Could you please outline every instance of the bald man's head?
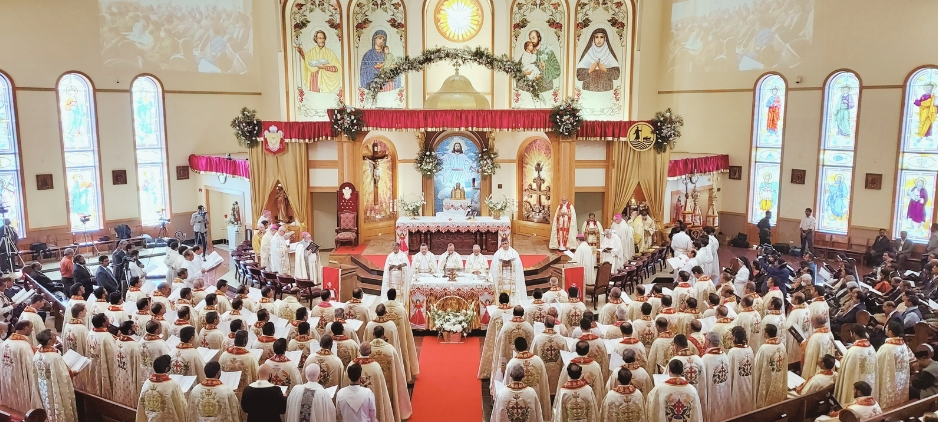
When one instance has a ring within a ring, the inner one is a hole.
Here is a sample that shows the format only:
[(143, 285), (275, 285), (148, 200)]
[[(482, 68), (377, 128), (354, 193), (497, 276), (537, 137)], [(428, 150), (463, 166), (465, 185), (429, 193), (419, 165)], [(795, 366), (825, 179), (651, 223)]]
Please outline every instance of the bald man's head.
[(320, 369), (319, 365), (308, 365), (305, 369), (306, 378), (308, 382), (318, 382), (320, 378)]

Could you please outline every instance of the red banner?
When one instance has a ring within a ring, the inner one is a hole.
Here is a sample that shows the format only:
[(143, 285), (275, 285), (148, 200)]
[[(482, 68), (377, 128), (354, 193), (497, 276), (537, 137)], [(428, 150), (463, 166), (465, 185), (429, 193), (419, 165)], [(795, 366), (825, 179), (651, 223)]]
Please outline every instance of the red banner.
[(245, 179), (249, 179), (249, 167), (248, 160), (242, 159), (230, 159), (225, 157), (198, 155), (189, 155), (188, 163), (191, 169), (198, 173), (219, 174), (223, 174), (235, 177), (240, 177)]
[(668, 177), (677, 177), (689, 174), (702, 174), (723, 171), (727, 171), (729, 167), (729, 156), (725, 154), (721, 155), (714, 155), (697, 157), (679, 158), (672, 157), (669, 163), (668, 173)]
[(284, 134), (282, 130), (280, 130), (278, 126), (274, 124), (265, 124), (261, 140), (265, 152), (274, 155), (280, 154), (286, 151), (286, 144), (283, 136)]
[(335, 267), (322, 267), (322, 271), (323, 279), (321, 288), (324, 290), (331, 290), (331, 297), (338, 302), (340, 299), (340, 269)]
[(563, 285), (567, 290), (571, 287), (577, 287), (579, 294), (579, 299), (582, 300), (585, 288), (584, 289), (585, 268), (581, 266), (574, 267), (569, 267), (563, 268)]

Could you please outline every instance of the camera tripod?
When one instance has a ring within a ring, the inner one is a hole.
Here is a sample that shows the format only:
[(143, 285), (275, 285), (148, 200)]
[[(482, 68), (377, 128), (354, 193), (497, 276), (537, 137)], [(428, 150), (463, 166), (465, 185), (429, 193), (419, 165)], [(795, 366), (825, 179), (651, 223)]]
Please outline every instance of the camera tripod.
[(25, 262), (19, 254), (18, 249), (13, 239), (14, 233), (13, 234), (14, 228), (7, 226), (3, 226), (2, 240), (0, 238), (0, 252), (3, 256), (3, 260), (0, 264), (4, 269), (8, 268), (10, 272), (15, 271), (15, 264), (18, 262), (21, 268), (26, 266)]
[(164, 239), (168, 236), (168, 231), (166, 226), (167, 222), (161, 219), (158, 232), (156, 236), (155, 242), (158, 247), (162, 243), (164, 246), (166, 243)]
[(79, 233), (79, 237), (76, 243), (76, 249), (79, 254), (82, 246), (89, 246), (89, 251), (94, 249), (95, 255), (101, 255), (98, 248), (87, 229), (86, 226), (87, 221), (83, 220), (81, 221), (82, 229)]

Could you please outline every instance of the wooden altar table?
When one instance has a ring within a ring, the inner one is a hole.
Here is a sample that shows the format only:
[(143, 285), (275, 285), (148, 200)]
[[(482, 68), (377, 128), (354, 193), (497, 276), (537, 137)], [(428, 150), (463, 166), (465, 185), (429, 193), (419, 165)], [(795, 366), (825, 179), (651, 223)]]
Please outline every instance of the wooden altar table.
[(463, 299), (467, 309), (445, 309), (451, 311), (473, 310), (475, 315), (471, 323), (471, 329), (480, 329), (489, 321), (483, 321), (485, 306), (493, 302), (494, 285), (488, 280), (486, 275), (478, 276), (467, 274), (460, 274), (453, 283), (443, 276), (431, 275), (420, 275), (411, 285), (409, 302), (411, 328), (421, 330), (434, 330), (435, 326), (429, 312), (443, 298), (454, 296)]
[(492, 217), (478, 217), (474, 220), (469, 220), (461, 216), (442, 216), (406, 217), (399, 218), (396, 223), (396, 232), (399, 238), (403, 236), (407, 239), (408, 250), (412, 253), (418, 252), (421, 244), (426, 243), (433, 254), (439, 254), (446, 251), (448, 243), (453, 243), (457, 252), (463, 255), (471, 254), (473, 245), (479, 244), (484, 254), (493, 254), (499, 247), (500, 239), (510, 239), (511, 229), (511, 221), (505, 217), (497, 220)]

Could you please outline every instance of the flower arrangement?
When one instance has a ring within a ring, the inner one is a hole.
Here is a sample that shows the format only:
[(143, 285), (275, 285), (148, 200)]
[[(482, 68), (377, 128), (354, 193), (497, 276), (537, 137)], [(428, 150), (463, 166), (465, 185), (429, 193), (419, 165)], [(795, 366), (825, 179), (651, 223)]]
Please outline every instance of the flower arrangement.
[(425, 177), (428, 178), (432, 178), (435, 174), (443, 169), (443, 165), (442, 161), (435, 153), (425, 146), (422, 146), (415, 159), (414, 167)]
[(421, 55), (414, 57), (405, 57), (396, 61), (392, 65), (382, 68), (369, 84), (367, 88), (371, 101), (375, 100), (378, 94), (387, 84), (403, 74), (422, 70), (427, 66), (442, 61), (449, 61), (455, 64), (472, 63), (493, 70), (508, 74), (513, 80), (514, 85), (518, 90), (528, 92), (537, 99), (539, 81), (529, 78), (524, 74), (523, 67), (520, 61), (514, 61), (506, 55), (494, 55), (490, 50), (479, 47), (473, 48), (454, 48), (438, 47), (425, 50)]
[(263, 122), (256, 117), (256, 110), (243, 107), (238, 116), (233, 119), (230, 125), (235, 131), (235, 136), (241, 146), (247, 148), (253, 148), (260, 144), (258, 138), (262, 132)]
[(480, 152), (477, 165), (482, 178), (494, 175), (500, 167), (500, 164), (496, 162), (499, 153), (492, 147), (483, 147), (481, 152)]
[(335, 132), (342, 132), (349, 138), (354, 138), (355, 134), (363, 129), (362, 111), (356, 108), (347, 106), (344, 104), (340, 104), (339, 107), (334, 110), (332, 117), (332, 127)]
[(494, 194), (490, 194), (484, 201), (486, 205), (496, 218), (502, 214), (514, 211), (515, 201), (511, 200), (504, 196), (501, 197), (501, 199), (495, 199)]
[(421, 209), (426, 202), (422, 199), (410, 202), (403, 199), (398, 199), (399, 209), (409, 216), (419, 216)]
[(472, 320), (475, 316), (473, 312), (469, 311), (452, 311), (442, 310), (432, 307), (429, 312), (437, 330), (441, 334), (445, 332), (456, 333), (461, 333), (468, 334), (470, 330)]
[(226, 224), (229, 226), (239, 226), (242, 224), (236, 221), (235, 220), (233, 215), (231, 215), (225, 214), (224, 216), (226, 220)]
[(584, 121), (579, 105), (576, 100), (568, 98), (553, 108), (550, 115), (550, 120), (554, 131), (558, 131), (561, 135), (569, 137), (575, 136), (578, 130)]
[(676, 140), (681, 136), (681, 129), (684, 124), (683, 118), (679, 115), (675, 113), (668, 107), (665, 111), (657, 112), (652, 120), (652, 124), (655, 130), (655, 136), (654, 148), (657, 153), (663, 153), (669, 148), (674, 148), (676, 144)]

